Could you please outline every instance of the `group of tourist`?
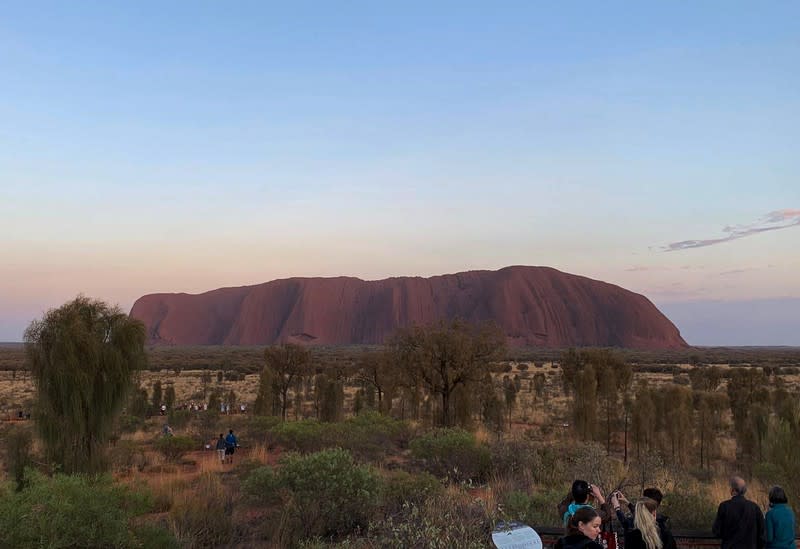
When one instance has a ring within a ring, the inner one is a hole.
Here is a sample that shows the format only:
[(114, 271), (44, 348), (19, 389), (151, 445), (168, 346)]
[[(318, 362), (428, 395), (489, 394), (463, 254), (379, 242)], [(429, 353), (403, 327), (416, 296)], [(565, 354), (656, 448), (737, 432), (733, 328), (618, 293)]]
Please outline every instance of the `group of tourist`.
[[(567, 534), (556, 542), (555, 549), (614, 549), (616, 537), (610, 528), (611, 517), (615, 515), (624, 530), (624, 549), (676, 549), (676, 544), (672, 534), (669, 518), (661, 514), (658, 510), (663, 498), (662, 492), (656, 488), (647, 488), (634, 506), (619, 489), (613, 492), (607, 501), (599, 487), (582, 480), (576, 480), (568, 497), (559, 504)], [(769, 492), (770, 509), (765, 517), (757, 504), (744, 498), (747, 488), (745, 481), (739, 477), (733, 477), (730, 481), (731, 498), (720, 504), (712, 528), (714, 535), (721, 539), (721, 549), (795, 549), (795, 517), (790, 507), (784, 489), (775, 485)]]

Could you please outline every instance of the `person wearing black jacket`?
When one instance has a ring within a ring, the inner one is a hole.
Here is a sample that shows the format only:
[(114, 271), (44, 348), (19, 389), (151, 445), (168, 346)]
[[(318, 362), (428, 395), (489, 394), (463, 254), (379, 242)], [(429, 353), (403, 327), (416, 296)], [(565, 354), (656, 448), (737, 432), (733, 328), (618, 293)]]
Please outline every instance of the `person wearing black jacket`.
[(763, 515), (758, 505), (753, 502), (747, 500), (744, 496), (746, 492), (746, 483), (741, 477), (732, 477), (730, 481), (731, 499), (723, 502), (719, 506), (712, 530), (715, 536), (721, 538), (721, 549), (763, 549), (765, 542), (765, 525)]
[(567, 524), (567, 535), (558, 539), (553, 549), (603, 549), (603, 545), (597, 541), (600, 534), (601, 526), (601, 518), (593, 508), (586, 506), (577, 509), (569, 518)]
[[(626, 531), (634, 528), (634, 523), (635, 509), (634, 504), (629, 501), (621, 491), (617, 490), (610, 497), (612, 507), (620, 523)], [(657, 488), (651, 487), (643, 490), (642, 497), (651, 499), (656, 502), (657, 506), (660, 507), (663, 499), (663, 493)], [(671, 532), (671, 523), (669, 517), (657, 511), (656, 518), (656, 522), (661, 530), (667, 532)], [(630, 512), (630, 516), (625, 516), (621, 508), (621, 503), (626, 504)]]
[(625, 531), (624, 538), (624, 549), (676, 549), (676, 543), (670, 531), (659, 526), (656, 520), (656, 511), (659, 505), (655, 500), (648, 498), (642, 498), (636, 502), (634, 517), (634, 528)]

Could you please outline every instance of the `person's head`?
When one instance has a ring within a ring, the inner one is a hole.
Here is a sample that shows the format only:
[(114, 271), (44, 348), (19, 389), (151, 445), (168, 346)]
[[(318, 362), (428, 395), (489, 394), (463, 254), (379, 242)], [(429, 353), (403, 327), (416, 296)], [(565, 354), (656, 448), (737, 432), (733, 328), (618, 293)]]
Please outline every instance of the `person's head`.
[(571, 517), (567, 526), (567, 531), (568, 535), (581, 534), (593, 540), (599, 536), (600, 531), (601, 519), (597, 512), (593, 508), (587, 507), (580, 507)]
[(643, 492), (643, 497), (648, 498), (656, 502), (657, 505), (660, 506), (663, 499), (663, 494), (658, 488), (652, 487), (650, 488), (646, 488)]
[(223, 433), (220, 433), (219, 436), (219, 438), (223, 438), (224, 434), (223, 436)]
[(230, 434), (232, 435), (234, 432), (231, 428), (229, 431), (229, 435)]
[(663, 545), (656, 520), (656, 511), (659, 505), (655, 500), (645, 497), (637, 501), (635, 508), (634, 521), (634, 527), (639, 530), (648, 549), (662, 549)]
[(773, 486), (769, 492), (769, 499), (770, 505), (783, 504), (788, 503), (788, 499), (783, 488), (779, 486)]
[(586, 481), (582, 480), (575, 480), (572, 486), (571, 492), (573, 500), (577, 503), (582, 504), (586, 503), (591, 492), (591, 488), (590, 484)]
[(730, 488), (732, 496), (744, 496), (746, 492), (747, 488), (746, 483), (742, 478), (737, 476), (733, 476), (730, 480)]

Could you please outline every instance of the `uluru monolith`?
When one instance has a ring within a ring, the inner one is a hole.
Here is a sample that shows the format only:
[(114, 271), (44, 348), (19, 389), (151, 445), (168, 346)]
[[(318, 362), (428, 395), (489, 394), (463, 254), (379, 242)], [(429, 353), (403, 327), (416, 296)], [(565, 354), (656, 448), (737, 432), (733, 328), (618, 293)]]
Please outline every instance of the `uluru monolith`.
[(579, 346), (606, 346), (649, 349), (683, 348), (687, 346), (675, 325), (645, 297), (615, 285), (545, 267), (513, 266), (494, 271), (483, 270), (429, 277), (396, 277), (372, 282), (350, 277), (280, 279), (258, 285), (218, 289), (200, 294), (164, 293), (144, 295), (134, 303), (130, 315), (146, 323), (149, 342), (176, 345), (262, 345), (288, 341), (328, 345), (361, 344), (381, 344), (399, 327), (458, 317), (471, 322), (494, 320), (505, 332), (509, 345), (558, 347)]

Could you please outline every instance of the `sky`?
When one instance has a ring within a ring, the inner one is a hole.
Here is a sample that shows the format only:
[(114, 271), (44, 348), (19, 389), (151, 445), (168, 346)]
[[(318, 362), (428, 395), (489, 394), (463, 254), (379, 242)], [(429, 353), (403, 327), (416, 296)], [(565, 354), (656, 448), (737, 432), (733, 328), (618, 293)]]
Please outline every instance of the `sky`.
[(370, 280), (403, 275), (425, 276), (514, 265), (545, 265), (617, 284), (647, 296), (674, 320), (689, 343), (701, 345), (800, 345), (800, 225), (800, 39), (798, 2), (591, 3), (587, 2), (459, 2), (4, 2), (0, 24), (0, 341), (20, 341), (29, 322), (81, 293), (129, 308), (140, 295), (158, 292), (198, 292), (295, 276), (355, 276)]

